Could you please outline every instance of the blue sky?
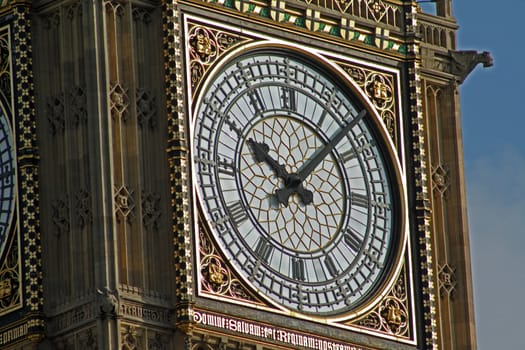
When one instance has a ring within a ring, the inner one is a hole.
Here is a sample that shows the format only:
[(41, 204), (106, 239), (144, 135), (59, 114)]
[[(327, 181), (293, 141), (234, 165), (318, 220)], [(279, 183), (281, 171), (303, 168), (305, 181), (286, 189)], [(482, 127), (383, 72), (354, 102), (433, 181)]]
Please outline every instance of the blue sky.
[(494, 59), (494, 67), (483, 69), (480, 64), (461, 86), (461, 102), (471, 248), (474, 279), (478, 350), (505, 349), (525, 349), (525, 230), (525, 111), (522, 105), (525, 101), (523, 82), (525, 78), (525, 41), (522, 24), (525, 7), (525, 0), (510, 0), (499, 2), (491, 0), (454, 0), (454, 15), (460, 26), (458, 34), (458, 50), (490, 51)]

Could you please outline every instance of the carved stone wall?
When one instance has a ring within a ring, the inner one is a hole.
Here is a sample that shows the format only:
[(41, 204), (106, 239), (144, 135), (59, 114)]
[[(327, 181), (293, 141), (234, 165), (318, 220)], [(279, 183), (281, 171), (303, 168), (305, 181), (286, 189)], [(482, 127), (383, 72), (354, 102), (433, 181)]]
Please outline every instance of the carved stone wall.
[(475, 343), (474, 321), (469, 246), (462, 149), (462, 139), (458, 109), (459, 103), (458, 88), (455, 82), (440, 82), (426, 78), (424, 82), (424, 107), (426, 118), (426, 129), (429, 166), (428, 180), (431, 190), (432, 214), (431, 228), (432, 232), (433, 256), (436, 271), (434, 278), (437, 295), (436, 301), (439, 317), (437, 325), (439, 331), (440, 349), (455, 349), (446, 339), (454, 339), (459, 348), (468, 348)]
[[(35, 44), (37, 99), (36, 103), (38, 136), (42, 156), (40, 166), (43, 172), (41, 198), (44, 263), (46, 267), (44, 282), (46, 313), (49, 317), (49, 335), (67, 348), (85, 348), (79, 339), (91, 339), (82, 333), (87, 326), (95, 337), (108, 337), (123, 325), (115, 317), (141, 322), (128, 332), (122, 332), (114, 341), (133, 350), (134, 334), (149, 327), (166, 328), (171, 323), (170, 309), (172, 305), (172, 241), (170, 219), (169, 175), (166, 150), (167, 140), (163, 78), (161, 11), (160, 4), (152, 2), (103, 1), (93, 4), (83, 1), (43, 1), (35, 3), (33, 36)], [(143, 341), (156, 336), (144, 333)]]

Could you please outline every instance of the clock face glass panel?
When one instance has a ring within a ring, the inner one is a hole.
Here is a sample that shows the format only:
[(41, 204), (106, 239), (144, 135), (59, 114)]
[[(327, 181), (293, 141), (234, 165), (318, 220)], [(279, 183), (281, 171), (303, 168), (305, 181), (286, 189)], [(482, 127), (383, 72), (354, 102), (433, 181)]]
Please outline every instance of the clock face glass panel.
[(383, 145), (371, 128), (371, 118), (356, 98), (328, 72), (318, 68), (305, 59), (286, 51), (257, 50), (234, 58), (216, 74), (205, 90), (196, 111), (193, 146), (197, 190), (201, 207), (216, 241), (233, 266), (259, 292), (289, 310), (309, 314), (336, 315), (353, 310), (371, 297), (390, 270), (391, 257), (397, 248), (395, 225), (397, 203), (390, 165), (385, 159)]
[(6, 245), (15, 204), (15, 164), (13, 152), (13, 147), (12, 134), (6, 117), (0, 107), (0, 257), (2, 257)]

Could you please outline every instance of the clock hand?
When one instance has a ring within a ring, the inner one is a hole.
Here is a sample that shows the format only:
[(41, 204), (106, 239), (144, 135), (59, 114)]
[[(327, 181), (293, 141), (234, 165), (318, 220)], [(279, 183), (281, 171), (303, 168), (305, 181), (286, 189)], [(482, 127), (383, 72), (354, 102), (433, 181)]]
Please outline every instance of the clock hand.
[(276, 173), (277, 177), (278, 177), (284, 180), (289, 175), (284, 165), (279, 164), (277, 160), (273, 159), (269, 154), (269, 146), (266, 144), (261, 142), (257, 142), (250, 138), (247, 142), (251, 148), (253, 152), (255, 158), (258, 163), (262, 162), (266, 162), (272, 169)]
[[(288, 207), (288, 199), (292, 194), (297, 193), (300, 197), (304, 205), (310, 204), (313, 200), (313, 193), (303, 187), (302, 182), (298, 179), (296, 174), (290, 174), (288, 178), (285, 181), (285, 188), (275, 190), (276, 199), (277, 197), (278, 201)], [(293, 185), (289, 184), (293, 182)]]
[(277, 160), (273, 159), (269, 154), (269, 146), (261, 142), (257, 142), (250, 138), (247, 142), (254, 154), (254, 156), (257, 162), (266, 162), (272, 169), (275, 172), (276, 176), (284, 180), (285, 188), (276, 190), (275, 192), (278, 202), (288, 206), (288, 199), (290, 195), (297, 193), (305, 205), (311, 203), (313, 196), (312, 192), (305, 189), (302, 185), (302, 181), (298, 179), (296, 174), (289, 174), (284, 165), (279, 164)]
[(310, 174), (322, 161), (334, 148), (351, 129), (366, 115), (367, 112), (364, 108), (357, 116), (346, 125), (338, 131), (336, 133), (326, 145), (315, 152), (314, 157), (309, 160), (305, 163), (303, 165), (296, 175), (301, 182), (305, 180)]
[(286, 176), (283, 178), (285, 182), (285, 188), (276, 190), (275, 194), (279, 202), (287, 206), (290, 195), (297, 193), (301, 196), (302, 201), (304, 205), (310, 204), (313, 200), (313, 193), (310, 191), (304, 188), (302, 183), (306, 178), (312, 172), (343, 138), (366, 114), (366, 110), (362, 110), (355, 118), (337, 132), (325, 146), (316, 151), (313, 158), (306, 162), (297, 173), (289, 174), (286, 171)]

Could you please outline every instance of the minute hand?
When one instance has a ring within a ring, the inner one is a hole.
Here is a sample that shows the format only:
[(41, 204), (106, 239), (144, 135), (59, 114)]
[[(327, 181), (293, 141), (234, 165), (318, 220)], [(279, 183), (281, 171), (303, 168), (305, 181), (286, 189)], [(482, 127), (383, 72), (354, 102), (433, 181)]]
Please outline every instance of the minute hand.
[(300, 180), (304, 181), (305, 179), (322, 161), (334, 148), (351, 129), (366, 115), (367, 112), (364, 108), (355, 118), (337, 132), (326, 145), (322, 148), (316, 151), (315, 155), (300, 168), (297, 174)]

